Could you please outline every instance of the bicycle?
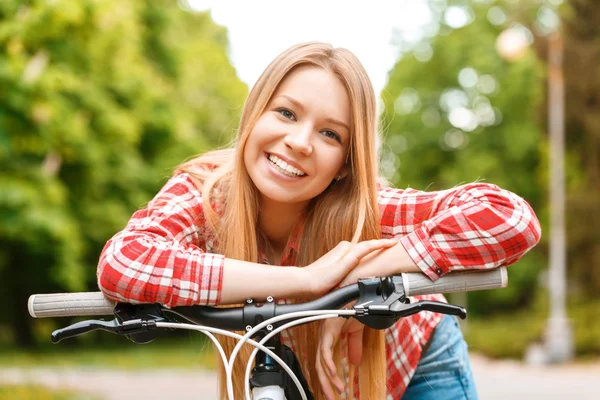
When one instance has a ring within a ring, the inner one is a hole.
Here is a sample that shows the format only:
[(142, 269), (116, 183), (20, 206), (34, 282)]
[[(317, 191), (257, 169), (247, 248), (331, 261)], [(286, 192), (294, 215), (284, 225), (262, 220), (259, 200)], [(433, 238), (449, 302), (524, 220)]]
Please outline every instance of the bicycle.
[[(125, 336), (132, 341), (139, 344), (148, 343), (155, 339), (161, 330), (180, 329), (195, 330), (205, 333), (215, 344), (225, 366), (228, 398), (233, 399), (231, 373), (237, 354), (243, 343), (249, 343), (255, 347), (246, 367), (245, 384), (245, 398), (249, 400), (307, 400), (313, 398), (295, 355), (289, 348), (280, 342), (279, 332), (296, 325), (333, 317), (355, 318), (365, 325), (375, 329), (389, 328), (400, 318), (425, 310), (466, 318), (466, 310), (462, 307), (440, 302), (423, 300), (411, 302), (410, 296), (438, 293), (449, 293), (502, 288), (507, 286), (507, 274), (505, 266), (493, 270), (461, 272), (452, 273), (432, 282), (424, 275), (419, 273), (405, 273), (397, 276), (361, 279), (358, 283), (337, 289), (311, 302), (295, 304), (277, 304), (271, 296), (262, 304), (248, 298), (244, 307), (220, 308), (204, 306), (175, 307), (170, 309), (157, 304), (142, 304), (114, 303), (104, 297), (101, 292), (49, 294), (31, 295), (27, 304), (31, 317), (92, 316), (115, 314), (112, 321), (96, 320), (81, 321), (53, 332), (50, 339), (54, 342), (96, 330), (101, 330)], [(213, 333), (231, 336), (240, 340), (228, 360)], [(351, 309), (338, 309), (356, 300)], [(247, 331), (243, 336), (230, 331)]]

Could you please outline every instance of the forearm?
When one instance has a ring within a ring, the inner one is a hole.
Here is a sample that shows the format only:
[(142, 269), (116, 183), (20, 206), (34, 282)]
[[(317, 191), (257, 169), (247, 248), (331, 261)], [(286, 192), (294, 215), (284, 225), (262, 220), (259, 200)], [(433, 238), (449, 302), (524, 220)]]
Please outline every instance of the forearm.
[[(242, 301), (249, 297), (259, 299), (271, 296), (278, 298), (313, 296), (318, 296), (327, 292), (340, 283), (349, 272), (359, 268), (367, 256), (382, 249), (389, 248), (398, 244), (395, 240), (383, 239), (381, 240), (369, 240), (353, 245), (348, 242), (341, 242), (334, 248), (314, 262), (302, 268), (293, 267), (271, 266), (228, 259), (225, 259), (221, 294), (221, 303), (233, 303)], [(394, 253), (387, 257), (395, 257)]]
[(450, 194), (442, 198), (440, 205), (428, 219), (417, 225), (413, 231), (399, 239), (418, 266), (430, 279), (435, 280), (449, 272), (466, 269), (488, 269), (511, 264), (519, 259), (539, 241), (540, 235), (539, 221), (526, 201), (513, 193), (488, 184), (472, 184), (446, 192)]
[(220, 304), (233, 304), (243, 302), (248, 298), (259, 299), (264, 299), (270, 296), (277, 298), (284, 298), (305, 296), (311, 293), (309, 283), (300, 268), (294, 267), (271, 266), (226, 258), (224, 262)]

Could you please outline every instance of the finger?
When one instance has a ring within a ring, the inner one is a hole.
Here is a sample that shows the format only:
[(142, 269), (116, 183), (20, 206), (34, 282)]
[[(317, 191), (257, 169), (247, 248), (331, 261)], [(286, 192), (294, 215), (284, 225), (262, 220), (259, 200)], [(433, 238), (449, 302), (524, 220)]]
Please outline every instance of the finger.
[(329, 381), (330, 385), (332, 385), (338, 393), (338, 394), (342, 394), (344, 392), (345, 388), (344, 384), (340, 377), (337, 374), (337, 369), (333, 371), (330, 371), (330, 367), (328, 367), (324, 362), (322, 357), (321, 361), (323, 365), (323, 369), (328, 373), (327, 378)]
[[(333, 399), (334, 397), (333, 391), (331, 387), (329, 378), (321, 361), (321, 356), (320, 351), (317, 351), (316, 363), (315, 366), (317, 373), (317, 377), (321, 386), (321, 390), (327, 399)], [(322, 347), (320, 343), (319, 348)]]
[(323, 261), (329, 263), (337, 262), (351, 249), (352, 245), (349, 241), (341, 241), (332, 249), (320, 258)]
[(333, 350), (338, 340), (345, 321), (341, 319), (337, 320), (330, 320), (323, 324), (322, 329), (322, 339), (319, 351), (321, 355), (320, 359), (324, 370), (328, 373), (328, 378), (340, 395), (344, 389), (344, 384), (338, 376), (337, 373), (337, 368), (333, 359)]
[(321, 347), (320, 352), (322, 356), (321, 360), (324, 368), (327, 370), (328, 374), (331, 378), (337, 376), (337, 369), (334, 361), (333, 360), (333, 348), (337, 340), (333, 341), (333, 335), (330, 333), (325, 333), (323, 337), (323, 341)]
[(377, 239), (375, 240), (369, 240), (358, 243), (352, 248), (352, 252), (359, 258), (361, 258), (374, 251), (382, 249), (391, 247), (397, 244), (399, 240), (393, 239)]
[(360, 324), (361, 326), (356, 330), (348, 333), (347, 345), (348, 347), (348, 356), (351, 363), (356, 366), (360, 365), (362, 359), (363, 347), (364, 325)]
[(353, 246), (348, 252), (346, 258), (350, 265), (350, 267), (354, 266), (359, 263), (362, 258), (374, 251), (383, 249), (391, 247), (397, 244), (399, 242), (394, 239), (379, 239), (377, 240), (370, 240), (361, 242)]

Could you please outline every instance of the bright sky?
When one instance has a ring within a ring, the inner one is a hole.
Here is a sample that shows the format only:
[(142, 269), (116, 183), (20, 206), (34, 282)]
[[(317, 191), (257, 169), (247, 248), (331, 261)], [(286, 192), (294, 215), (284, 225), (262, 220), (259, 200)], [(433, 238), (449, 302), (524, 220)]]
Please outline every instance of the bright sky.
[(310, 40), (326, 41), (337, 47), (344, 47), (354, 52), (364, 65), (373, 83), (376, 93), (380, 92), (387, 82), (387, 75), (397, 59), (398, 51), (391, 43), (393, 28), (401, 29), (405, 32), (416, 32), (430, 21), (431, 17), (426, 0), (377, 0), (369, 2), (362, 0), (304, 0), (300, 2), (285, 2), (270, 0), (239, 1), (231, 0), (187, 0), (194, 9), (201, 10), (210, 9), (212, 16), (216, 23), (228, 28), (231, 47), (231, 58), (240, 78), (251, 87), (269, 62), (279, 53), (294, 44)]

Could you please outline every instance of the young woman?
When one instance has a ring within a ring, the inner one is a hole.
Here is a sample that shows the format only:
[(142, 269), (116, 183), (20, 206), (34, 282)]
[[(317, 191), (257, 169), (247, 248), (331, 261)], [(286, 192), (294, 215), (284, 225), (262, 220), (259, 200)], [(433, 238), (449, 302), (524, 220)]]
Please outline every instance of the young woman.
[[(492, 268), (513, 263), (538, 242), (541, 228), (532, 210), (521, 197), (492, 185), (477, 183), (438, 192), (425, 192), (379, 187), (376, 151), (377, 119), (374, 90), (363, 67), (351, 52), (322, 43), (303, 43), (284, 51), (268, 66), (251, 91), (244, 108), (234, 148), (206, 153), (182, 165), (146, 208), (135, 213), (129, 223), (106, 244), (99, 261), (97, 282), (107, 297), (120, 301), (161, 303), (168, 306), (234, 304), (249, 298), (263, 299), (269, 295), (289, 301), (316, 297), (339, 285), (345, 285), (363, 277), (420, 271), (433, 280), (451, 271), (472, 268)], [(346, 323), (341, 319), (294, 329), (282, 338), (296, 351), (312, 391), (320, 399), (349, 398), (351, 392), (364, 399), (435, 398), (476, 398), (465, 343), (454, 319), (427, 311), (404, 319), (385, 332), (371, 330), (358, 323)], [(234, 373), (236, 398), (242, 398), (242, 361)], [(234, 343), (223, 339), (231, 352)], [(443, 301), (442, 295), (425, 297)]]

